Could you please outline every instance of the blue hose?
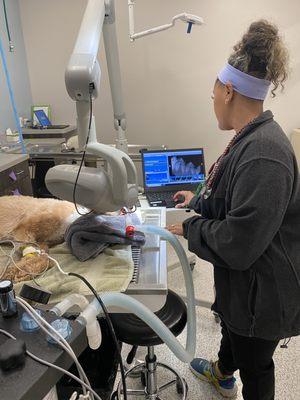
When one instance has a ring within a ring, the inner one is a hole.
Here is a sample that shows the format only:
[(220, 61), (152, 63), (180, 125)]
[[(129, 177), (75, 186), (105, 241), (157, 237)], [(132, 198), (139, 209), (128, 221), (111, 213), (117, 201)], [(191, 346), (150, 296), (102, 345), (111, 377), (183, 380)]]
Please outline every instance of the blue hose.
[(26, 151), (26, 150), (23, 138), (22, 130), (19, 119), (18, 115), (15, 101), (14, 97), (8, 69), (7, 64), (6, 58), (3, 46), (1, 36), (0, 38), (0, 53), (6, 78), (7, 85), (8, 89), (14, 116), (19, 135), (19, 139), (21, 146), (23, 155), (24, 153), (25, 155)]

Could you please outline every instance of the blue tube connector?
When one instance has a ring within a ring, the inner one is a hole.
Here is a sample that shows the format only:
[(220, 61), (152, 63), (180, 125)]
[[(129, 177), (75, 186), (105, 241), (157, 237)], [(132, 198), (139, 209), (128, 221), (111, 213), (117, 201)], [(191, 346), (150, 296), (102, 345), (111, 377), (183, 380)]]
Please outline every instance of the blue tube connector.
[[(51, 323), (51, 325), (65, 340), (69, 339), (72, 333), (72, 328), (69, 320), (68, 320), (64, 318), (59, 318)], [(60, 338), (54, 334), (52, 335), (56, 336), (56, 340), (50, 336), (47, 336), (47, 341), (51, 344), (55, 344), (60, 341)]]
[[(36, 321), (26, 312), (24, 312), (21, 319), (20, 324), (20, 329), (25, 332), (34, 332), (40, 329), (40, 327)], [(41, 316), (42, 316), (42, 314), (40, 310), (36, 310), (37, 313)]]

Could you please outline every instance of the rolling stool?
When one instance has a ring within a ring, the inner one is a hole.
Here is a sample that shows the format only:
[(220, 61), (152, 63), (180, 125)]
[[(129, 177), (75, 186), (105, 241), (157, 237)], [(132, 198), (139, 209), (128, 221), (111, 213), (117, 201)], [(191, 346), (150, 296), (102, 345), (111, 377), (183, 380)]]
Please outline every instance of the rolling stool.
[[(182, 400), (186, 400), (188, 387), (184, 379), (172, 368), (165, 364), (157, 362), (155, 354), (154, 347), (163, 343), (159, 336), (147, 325), (141, 320), (133, 314), (111, 314), (111, 319), (118, 339), (123, 342), (135, 346), (143, 346), (149, 348), (144, 363), (134, 366), (125, 373), (125, 378), (129, 377), (132, 372), (134, 373), (137, 369), (141, 370), (141, 381), (144, 387), (144, 390), (127, 389), (127, 396), (143, 396), (148, 400), (163, 400), (160, 396), (164, 390), (176, 384), (176, 390)], [(173, 291), (169, 290), (166, 302), (163, 308), (155, 313), (174, 335), (177, 336), (182, 332), (185, 327), (187, 319), (187, 310), (184, 301)], [(168, 370), (174, 374), (175, 378), (159, 387), (157, 381), (157, 367)], [(123, 396), (122, 384), (120, 380), (117, 390), (111, 395), (111, 400), (121, 400)]]

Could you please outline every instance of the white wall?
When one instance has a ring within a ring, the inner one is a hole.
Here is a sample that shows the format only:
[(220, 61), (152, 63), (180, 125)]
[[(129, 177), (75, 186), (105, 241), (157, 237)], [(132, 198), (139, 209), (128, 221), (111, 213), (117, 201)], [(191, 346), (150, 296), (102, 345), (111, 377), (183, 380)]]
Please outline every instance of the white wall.
[[(32, 101), (26, 57), (22, 30), (20, 16), (18, 0), (11, 0), (6, 2), (8, 20), (12, 41), (15, 47), (13, 52), (9, 52), (9, 47), (2, 2), (0, 8), (0, 35), (5, 55), (17, 109), (20, 116), (30, 117), (30, 113)], [(1, 59), (0, 60), (0, 134), (4, 132), (8, 128), (17, 129), (8, 90), (7, 83)]]
[[(168, 22), (172, 16), (184, 10), (202, 16), (207, 24), (202, 27), (194, 27), (191, 35), (185, 34), (186, 26), (179, 23), (174, 29), (152, 37), (141, 39), (132, 45), (128, 38), (128, 23), (127, 0), (116, 0), (117, 24), (125, 105), (128, 122), (128, 138), (131, 143), (167, 144), (176, 147), (205, 146), (207, 164), (212, 163), (222, 150), (230, 137), (229, 133), (220, 134), (214, 116), (210, 97), (217, 71), (223, 66), (232, 48), (251, 21), (263, 17), (278, 23), (285, 37), (291, 53), (293, 71), (285, 92), (274, 100), (268, 100), (267, 104), (274, 112), (278, 121), (288, 134), (295, 127), (300, 126), (299, 100), (300, 86), (300, 0), (294, 0), (204, 0), (136, 0), (136, 21), (137, 29), (144, 28)], [(75, 106), (68, 97), (64, 85), (64, 70), (73, 46), (87, 0), (19, 0), (34, 103), (48, 103), (52, 105), (55, 122), (75, 122)], [(105, 143), (113, 142), (114, 134), (111, 102), (103, 47), (102, 45), (99, 54), (103, 75), (101, 97), (96, 101), (95, 110), (98, 137)]]

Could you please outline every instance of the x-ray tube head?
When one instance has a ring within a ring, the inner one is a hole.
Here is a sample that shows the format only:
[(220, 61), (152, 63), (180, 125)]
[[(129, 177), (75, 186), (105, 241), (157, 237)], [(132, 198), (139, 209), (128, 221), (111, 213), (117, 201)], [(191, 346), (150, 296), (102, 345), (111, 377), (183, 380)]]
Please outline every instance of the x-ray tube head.
[[(117, 197), (116, 188), (109, 174), (101, 168), (83, 167), (79, 175), (75, 195), (76, 203), (94, 211), (100, 214), (112, 211), (117, 211), (124, 207), (132, 208), (137, 202), (138, 191), (136, 185), (130, 183), (124, 187), (123, 197)], [(46, 185), (49, 191), (57, 197), (72, 202), (74, 186), (78, 172), (79, 166), (63, 165), (58, 165), (48, 170), (46, 177)]]

